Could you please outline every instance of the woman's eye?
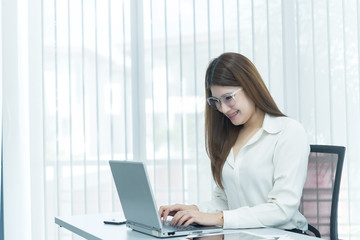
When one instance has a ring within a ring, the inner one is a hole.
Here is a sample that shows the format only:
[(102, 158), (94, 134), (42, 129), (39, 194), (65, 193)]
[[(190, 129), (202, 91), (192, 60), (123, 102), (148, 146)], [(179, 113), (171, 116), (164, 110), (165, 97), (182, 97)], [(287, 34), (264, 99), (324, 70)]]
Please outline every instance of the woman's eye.
[(227, 101), (227, 102), (232, 100), (232, 96), (227, 96), (223, 98), (225, 99), (223, 100)]

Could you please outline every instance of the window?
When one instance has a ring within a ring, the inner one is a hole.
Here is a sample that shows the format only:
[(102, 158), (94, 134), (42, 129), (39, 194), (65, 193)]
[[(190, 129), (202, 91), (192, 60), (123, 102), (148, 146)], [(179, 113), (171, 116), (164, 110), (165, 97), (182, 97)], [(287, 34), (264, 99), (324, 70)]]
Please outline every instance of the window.
[[(3, 59), (13, 55), (12, 49), (18, 49), (18, 56), (26, 65), (17, 66), (14, 76), (26, 83), (22, 89), (4, 84), (5, 105), (11, 109), (15, 103), (8, 96), (22, 96), (23, 91), (27, 93), (23, 98), (22, 113), (15, 116), (29, 116), (28, 132), (29, 140), (22, 145), (30, 148), (30, 189), (34, 239), (68, 239), (73, 237), (67, 230), (59, 230), (54, 223), (54, 216), (117, 211), (121, 209), (108, 164), (109, 159), (130, 160), (142, 160), (146, 162), (158, 205), (178, 202), (195, 203), (209, 199), (213, 186), (209, 163), (204, 144), (204, 76), (208, 61), (226, 51), (241, 52), (254, 62), (278, 105), (284, 113), (300, 121), (308, 131), (310, 143), (347, 145), (339, 212), (339, 232), (341, 238), (356, 238), (358, 232), (347, 229), (359, 229), (360, 219), (353, 214), (359, 208), (355, 204), (360, 188), (355, 184), (359, 180), (355, 170), (358, 166), (357, 139), (360, 131), (359, 63), (359, 7), (357, 1), (267, 0), (177, 0), (173, 1), (159, 0), (88, 0), (34, 0), (28, 7), (29, 18), (21, 16), (24, 11), (15, 4), (3, 5), (2, 13), (14, 12), (19, 19), (18, 23), (9, 15), (3, 15), (8, 25), (2, 21), (2, 33), (13, 27), (19, 35), (2, 35), (2, 43), (12, 43), (14, 48), (2, 50)], [(4, 67), (0, 70), (7, 82), (6, 74), (11, 68)], [(10, 123), (9, 113), (4, 110), (5, 125)]]

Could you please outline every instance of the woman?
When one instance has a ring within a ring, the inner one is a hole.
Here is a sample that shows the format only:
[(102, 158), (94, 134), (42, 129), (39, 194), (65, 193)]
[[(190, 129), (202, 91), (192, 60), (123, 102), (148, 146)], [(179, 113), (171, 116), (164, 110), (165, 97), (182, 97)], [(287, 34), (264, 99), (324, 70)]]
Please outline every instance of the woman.
[(164, 221), (169, 215), (173, 217), (171, 224), (187, 226), (192, 223), (196, 223), (204, 225), (219, 225), (225, 228), (245, 228), (272, 227), (300, 232), (307, 231), (307, 222), (305, 218), (298, 210), (306, 175), (308, 158), (310, 149), (305, 130), (298, 122), (285, 116), (279, 109), (271, 96), (255, 66), (246, 57), (236, 53), (224, 53), (209, 64), (206, 74), (205, 83), (207, 102), (205, 113), (206, 141), (207, 153), (210, 158), (212, 174), (216, 184), (212, 200), (199, 206), (178, 204), (160, 207), (159, 214)]

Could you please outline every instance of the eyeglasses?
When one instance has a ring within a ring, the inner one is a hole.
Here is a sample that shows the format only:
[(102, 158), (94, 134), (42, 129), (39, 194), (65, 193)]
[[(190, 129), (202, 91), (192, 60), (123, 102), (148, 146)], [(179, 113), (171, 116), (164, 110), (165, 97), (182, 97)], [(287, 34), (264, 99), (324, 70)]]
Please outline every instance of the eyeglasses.
[(211, 97), (207, 98), (207, 102), (213, 109), (218, 110), (221, 108), (221, 104), (223, 103), (227, 105), (229, 107), (233, 107), (236, 103), (235, 94), (242, 90), (243, 88), (241, 87), (234, 92), (230, 94), (225, 94), (218, 99), (218, 98), (215, 97)]

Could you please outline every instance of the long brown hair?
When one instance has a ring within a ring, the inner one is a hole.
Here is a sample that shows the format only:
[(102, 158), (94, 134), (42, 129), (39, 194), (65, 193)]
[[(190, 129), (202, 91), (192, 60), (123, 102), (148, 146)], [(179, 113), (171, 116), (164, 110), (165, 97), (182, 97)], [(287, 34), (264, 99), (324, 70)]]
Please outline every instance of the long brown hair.
[[(254, 102), (256, 107), (260, 109), (264, 112), (274, 116), (285, 116), (279, 109), (268, 90), (256, 68), (250, 60), (241, 54), (235, 53), (225, 53), (214, 59), (210, 62), (206, 72), (205, 83), (206, 98), (211, 97), (211, 86), (241, 86), (249, 98)], [(212, 108), (206, 103), (205, 114), (205, 136), (207, 153), (211, 161), (211, 168), (213, 177), (218, 186), (223, 189), (223, 185), (221, 180), (222, 176), (222, 169), (229, 153), (236, 141), (242, 126), (234, 126), (231, 122), (224, 114)]]

